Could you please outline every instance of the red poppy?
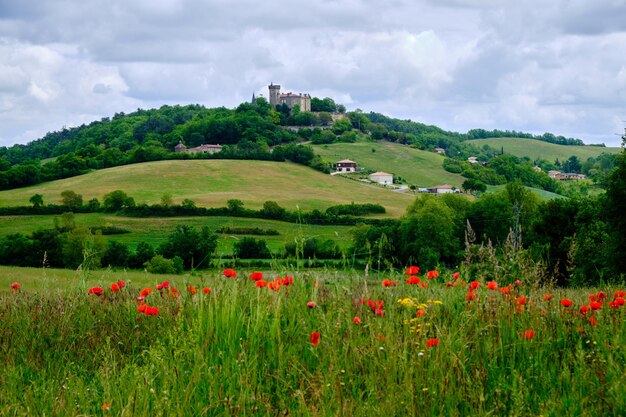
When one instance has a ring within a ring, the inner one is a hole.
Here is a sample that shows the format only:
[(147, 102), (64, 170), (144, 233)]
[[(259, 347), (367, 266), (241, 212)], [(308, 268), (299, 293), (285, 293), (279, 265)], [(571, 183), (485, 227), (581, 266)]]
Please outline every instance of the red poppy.
[(223, 272), (224, 276), (228, 278), (236, 278), (237, 276), (237, 274), (235, 270), (231, 269), (225, 269)]
[(590, 301), (595, 301), (595, 294), (590, 294), (592, 295), (588, 295), (590, 296), (588, 297)]
[(294, 278), (291, 276), (286, 276), (281, 280), (281, 284), (284, 286), (286, 286), (290, 285), (294, 283)]
[(600, 291), (596, 294), (596, 296), (597, 300), (601, 302), (602, 301), (606, 298), (606, 294), (604, 292)]
[(93, 287), (88, 290), (88, 294), (92, 294), (98, 296), (102, 295), (104, 291), (103, 288), (99, 287)]
[(267, 286), (267, 281), (266, 281), (262, 279), (255, 282), (255, 286), (258, 288), (263, 288)]
[(361, 324), (361, 319), (357, 316), (356, 316), (353, 318), (353, 322), (356, 324)]
[(422, 309), (416, 311), (416, 315), (417, 317), (421, 317), (425, 315), (426, 313), (426, 311)]
[(626, 291), (616, 290), (614, 293), (614, 298), (621, 297), (625, 297), (626, 295)]
[(258, 281), (262, 279), (263, 277), (263, 276), (262, 272), (254, 271), (249, 277), (250, 279), (254, 281)]
[(472, 301), (476, 299), (476, 295), (470, 288), (470, 290), (467, 295), (466, 294), (465, 300), (470, 301)]
[(138, 313), (142, 313), (146, 310), (147, 306), (147, 305), (143, 303), (141, 304), (137, 307), (137, 311)]
[(207, 287), (203, 287), (202, 291), (203, 291), (204, 294), (210, 294), (212, 293), (212, 289)]
[(111, 403), (105, 403), (101, 405), (101, 410), (105, 411), (110, 410), (111, 406)]
[(170, 288), (169, 291), (168, 297), (173, 298), (179, 298), (179, 293), (177, 288)]
[(427, 274), (427, 279), (429, 280), (431, 279), (436, 278), (440, 275), (439, 274), (436, 270), (429, 270)]
[(568, 299), (561, 299), (560, 303), (561, 303), (562, 306), (568, 308), (572, 305), (572, 301)]
[(410, 266), (406, 269), (405, 274), (408, 275), (415, 275), (419, 273), (419, 267), (415, 266)]
[(536, 333), (532, 330), (526, 330), (524, 333), (524, 338), (527, 340), (532, 340), (534, 338), (535, 334)]
[(487, 284), (487, 288), (490, 290), (496, 290), (498, 288), (498, 284), (494, 281), (489, 281)]
[(307, 307), (312, 309), (316, 307), (316, 303), (314, 301), (310, 301), (308, 302), (307, 303)]
[(187, 286), (187, 290), (190, 295), (192, 295), (192, 296), (197, 294), (197, 288), (195, 286), (189, 285), (191, 286)]
[(321, 335), (316, 331), (314, 331), (310, 336), (310, 343), (315, 346), (318, 346)]
[(428, 284), (426, 282), (422, 282), (420, 285), (421, 288), (427, 288)]
[(597, 323), (597, 319), (593, 316), (591, 316), (588, 320), (588, 321), (591, 326), (595, 326)]
[(454, 272), (452, 276), (453, 280), (457, 280), (459, 278), (460, 274), (459, 272)]
[(580, 313), (581, 315), (585, 316), (587, 315), (589, 310), (587, 306), (585, 305), (583, 305), (580, 309)]
[(622, 306), (625, 304), (625, 300), (624, 297), (616, 297), (614, 301), (617, 305)]
[(543, 296), (544, 301), (549, 301), (553, 298), (552, 294), (548, 293), (544, 294), (544, 298)]
[(590, 308), (593, 310), (597, 310), (601, 308), (602, 307), (602, 303), (598, 301), (594, 301), (590, 303)]
[(472, 291), (479, 288), (480, 287), (480, 283), (477, 281), (473, 281), (471, 282), (470, 283), (470, 290), (472, 290)]
[(152, 288), (151, 288), (147, 287), (149, 288), (144, 288), (140, 293), (140, 294), (142, 297), (146, 297), (148, 295), (152, 292)]
[(144, 311), (144, 313), (145, 315), (154, 316), (159, 314), (159, 311), (157, 307), (153, 307), (147, 306)]
[(11, 285), (11, 289), (14, 291), (17, 291), (21, 289), (21, 284), (17, 282), (13, 282)]
[(415, 285), (420, 283), (421, 281), (419, 277), (413, 275), (406, 279), (406, 283), (408, 284)]
[(112, 283), (110, 288), (112, 292), (118, 292), (120, 289), (119, 285), (116, 283)]
[(122, 280), (118, 281), (117, 283), (120, 289), (121, 288), (125, 288), (126, 286), (126, 282)]
[(517, 305), (525, 305), (527, 302), (527, 298), (525, 296), (521, 296), (516, 298), (515, 297), (515, 301), (519, 304)]
[(437, 339), (435, 338), (431, 338), (426, 341), (426, 346), (427, 348), (431, 348), (436, 346), (441, 342)]
[(269, 282), (268, 285), (267, 283), (269, 289), (276, 291), (279, 291), (281, 286), (281, 284), (280, 279)]
[(499, 290), (502, 294), (507, 296), (510, 295), (511, 288), (510, 284), (509, 286), (501, 287)]
[(379, 308), (375, 310), (375, 315), (381, 316), (385, 316), (386, 315), (385, 311), (381, 308)]
[(170, 287), (170, 283), (168, 281), (164, 281), (160, 284), (157, 284), (156, 287), (156, 289), (160, 291), (160, 290), (169, 288)]
[(382, 281), (382, 286), (385, 287), (391, 287), (396, 285), (396, 282), (390, 280), (390, 279), (386, 279)]

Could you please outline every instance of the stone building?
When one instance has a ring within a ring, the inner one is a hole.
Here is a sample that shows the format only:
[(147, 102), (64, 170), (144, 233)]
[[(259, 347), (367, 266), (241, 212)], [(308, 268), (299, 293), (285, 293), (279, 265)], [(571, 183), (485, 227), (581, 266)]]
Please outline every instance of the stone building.
[(280, 93), (280, 85), (275, 85), (272, 83), (268, 86), (269, 90), (269, 101), (270, 105), (274, 106), (279, 105), (286, 104), (289, 109), (293, 108), (294, 105), (298, 105), (301, 111), (311, 111), (311, 96), (308, 94), (295, 94), (291, 92), (285, 93)]

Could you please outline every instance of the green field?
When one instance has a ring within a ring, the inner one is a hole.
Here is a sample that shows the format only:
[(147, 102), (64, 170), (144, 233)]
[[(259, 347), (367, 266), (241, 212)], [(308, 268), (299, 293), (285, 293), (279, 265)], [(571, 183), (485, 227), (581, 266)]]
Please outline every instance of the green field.
[(314, 150), (326, 161), (333, 163), (343, 159), (349, 159), (355, 161), (359, 167), (376, 171), (382, 171), (402, 177), (408, 184), (420, 187), (424, 187), (448, 184), (460, 187), (464, 180), (462, 176), (445, 171), (442, 165), (444, 156), (437, 154), (420, 150), (404, 145), (382, 141), (371, 141), (373, 142), (341, 143), (322, 145), (313, 145)]
[(134, 198), (137, 204), (157, 204), (165, 193), (170, 193), (175, 203), (181, 203), (183, 199), (192, 199), (198, 206), (211, 207), (224, 207), (229, 199), (241, 199), (247, 208), (260, 209), (265, 201), (273, 201), (290, 210), (301, 210), (324, 209), (334, 204), (364, 203), (379, 203), (387, 209), (388, 216), (397, 217), (403, 215), (407, 206), (414, 200), (413, 196), (361, 184), (341, 178), (331, 176), (297, 164), (261, 161), (205, 160), (186, 160), (182, 161), (162, 161), (129, 165), (95, 171), (85, 175), (41, 184), (34, 186), (0, 192), (0, 207), (23, 205), (29, 205), (28, 199), (35, 193), (43, 194), (45, 203), (59, 203), (61, 199), (60, 193), (65, 190), (72, 190), (82, 195), (85, 202), (95, 197), (101, 201), (106, 193), (118, 189), (122, 190)]
[[(112, 226), (128, 230), (131, 233), (103, 236), (107, 240), (113, 240), (129, 245), (133, 250), (139, 242), (144, 241), (156, 248), (167, 240), (167, 236), (179, 225), (188, 225), (199, 229), (205, 225), (211, 230), (215, 230), (225, 227), (239, 227), (269, 229), (277, 230), (280, 235), (272, 236), (252, 236), (258, 239), (265, 239), (269, 248), (274, 254), (283, 254), (285, 243), (297, 240), (317, 238), (323, 240), (334, 240), (342, 247), (346, 248), (350, 243), (352, 238), (351, 234), (352, 226), (326, 226), (299, 224), (260, 219), (225, 217), (191, 217), (145, 218), (123, 217), (99, 213), (75, 214), (76, 225), (85, 227)], [(29, 234), (39, 229), (46, 229), (54, 227), (54, 219), (61, 216), (47, 215), (39, 216), (0, 216), (0, 238), (13, 233)], [(219, 234), (217, 256), (226, 256), (232, 254), (234, 243), (245, 235), (235, 235)]]
[[(440, 271), (440, 277), (427, 281), (423, 270), (419, 277), (429, 285), (409, 285), (397, 271), (366, 276), (359, 272), (262, 271), (265, 284), (271, 282), (274, 290), (248, 279), (252, 270), (237, 270), (237, 279), (225, 278), (219, 270), (184, 276), (156, 276), (143, 273), (81, 272), (0, 267), (0, 382), (0, 416), (10, 416), (412, 416), (621, 416), (626, 408), (625, 352), (626, 314), (621, 288), (609, 287), (569, 290), (480, 281), (463, 269), (453, 286), (451, 271)], [(276, 284), (285, 274), (294, 275), (291, 285)], [(122, 279), (127, 286), (114, 292), (110, 286)], [(170, 287), (159, 292), (155, 284), (168, 280)], [(87, 294), (92, 286), (102, 288), (101, 296)], [(21, 290), (10, 290), (13, 281), (22, 284)]]
[(553, 162), (557, 159), (562, 162), (572, 156), (577, 156), (580, 161), (584, 161), (591, 157), (596, 157), (602, 153), (620, 153), (623, 148), (615, 147), (573, 146), (559, 145), (532, 139), (520, 138), (492, 138), (488, 139), (480, 139), (468, 141), (470, 143), (480, 147), (487, 145), (497, 150), (504, 149), (504, 153), (520, 157), (528, 157), (534, 160), (541, 159)]

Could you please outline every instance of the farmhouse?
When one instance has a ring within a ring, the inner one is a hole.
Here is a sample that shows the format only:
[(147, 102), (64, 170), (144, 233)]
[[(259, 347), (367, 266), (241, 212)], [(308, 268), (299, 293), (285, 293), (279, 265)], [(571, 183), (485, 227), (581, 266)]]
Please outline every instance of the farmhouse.
[(438, 147), (436, 148), (434, 148), (434, 152), (440, 154), (445, 154), (445, 149)]
[(587, 178), (584, 174), (572, 173), (563, 173), (559, 171), (555, 170), (550, 170), (552, 171), (548, 171), (548, 173), (549, 177), (553, 179), (562, 181), (565, 180), (583, 180)]
[(203, 144), (197, 147), (191, 148), (187, 148), (181, 141), (174, 147), (175, 153), (203, 153), (214, 154), (219, 152), (223, 149), (221, 145)]
[(447, 184), (443, 185), (432, 187), (429, 189), (431, 193), (439, 194), (454, 193), (458, 193), (461, 191), (451, 185)]
[(472, 163), (473, 164), (478, 163), (477, 157), (471, 156), (472, 157), (468, 157), (468, 162)]
[(389, 185), (393, 184), (393, 175), (388, 173), (382, 172), (375, 172), (369, 176), (371, 181), (375, 182), (380, 184)]
[(346, 159), (339, 161), (336, 164), (336, 172), (341, 173), (356, 172), (357, 168), (357, 166), (356, 162)]

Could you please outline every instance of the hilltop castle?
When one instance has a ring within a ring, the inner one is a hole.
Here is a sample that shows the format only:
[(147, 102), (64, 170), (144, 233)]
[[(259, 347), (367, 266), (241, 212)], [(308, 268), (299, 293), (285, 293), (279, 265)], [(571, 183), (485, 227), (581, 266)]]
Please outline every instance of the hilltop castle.
[(295, 94), (290, 92), (286, 93), (280, 93), (280, 85), (275, 85), (272, 83), (268, 86), (269, 90), (269, 103), (273, 106), (285, 104), (291, 109), (295, 105), (299, 105), (301, 111), (311, 111), (311, 96), (308, 94)]

